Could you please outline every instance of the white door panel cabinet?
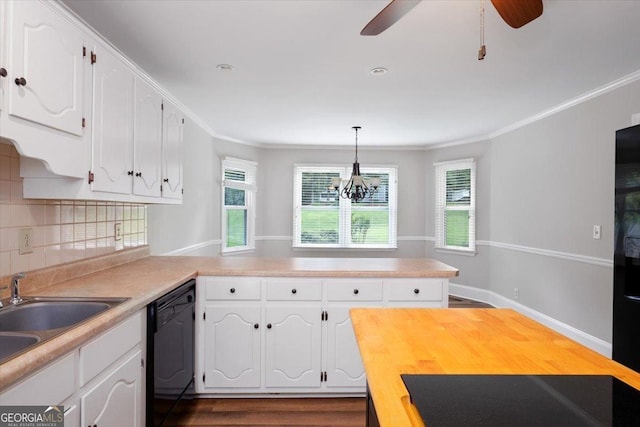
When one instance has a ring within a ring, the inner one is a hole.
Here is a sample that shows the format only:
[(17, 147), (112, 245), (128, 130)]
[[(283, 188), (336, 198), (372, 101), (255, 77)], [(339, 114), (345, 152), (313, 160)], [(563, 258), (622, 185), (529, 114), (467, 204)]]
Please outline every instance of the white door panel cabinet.
[(65, 426), (122, 426), (141, 427), (144, 420), (143, 407), (144, 394), (143, 371), (144, 343), (142, 334), (146, 327), (145, 308), (85, 344), (51, 363), (29, 377), (0, 392), (0, 401), (4, 405), (65, 405)]
[(183, 139), (184, 117), (181, 111), (166, 99), (163, 103), (162, 150), (162, 198), (169, 199), (182, 200), (183, 182), (183, 169), (182, 171), (183, 157), (182, 153), (183, 147)]
[(198, 311), (202, 321), (196, 322), (196, 392), (203, 394), (253, 394), (270, 393), (313, 394), (361, 394), (365, 392), (365, 374), (348, 311), (354, 307), (448, 307), (448, 279), (317, 278), (273, 277), (211, 277), (201, 276), (197, 278)]
[(140, 78), (136, 78), (135, 90), (134, 163), (133, 193), (137, 195), (157, 197), (161, 197), (162, 135), (163, 123), (162, 98), (159, 93)]
[(248, 388), (259, 389), (261, 382), (261, 337), (260, 332), (261, 310), (259, 306), (239, 307), (222, 306), (213, 304), (206, 305), (203, 317), (204, 324), (204, 349), (205, 355), (203, 380), (205, 388)]
[(141, 351), (137, 351), (113, 370), (110, 374), (96, 384), (81, 397), (81, 425), (102, 426), (122, 426), (141, 427), (142, 397), (142, 390), (141, 383), (142, 373), (140, 364), (141, 356)]
[(0, 5), (0, 18), (2, 22), (0, 41), (0, 135), (13, 141), (22, 155), (43, 160), (45, 165), (50, 172), (64, 176), (85, 177), (88, 158), (75, 158), (68, 153), (84, 153), (90, 137), (84, 126), (86, 114), (85, 89), (85, 70), (89, 65), (86, 43), (87, 36), (78, 26), (74, 25), (69, 14), (53, 4), (39, 1), (2, 1)]
[(320, 388), (321, 383), (321, 310), (319, 306), (299, 306), (287, 306), (267, 307), (265, 319), (266, 325), (265, 339), (266, 373), (265, 385), (267, 388), (288, 387)]

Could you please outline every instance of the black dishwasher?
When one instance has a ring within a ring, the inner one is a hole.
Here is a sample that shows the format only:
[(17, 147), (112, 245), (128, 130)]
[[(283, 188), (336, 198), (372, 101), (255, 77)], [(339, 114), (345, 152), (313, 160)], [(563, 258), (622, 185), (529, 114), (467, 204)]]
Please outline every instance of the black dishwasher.
[(184, 399), (192, 397), (194, 392), (194, 333), (195, 311), (195, 280), (192, 279), (147, 306), (147, 359), (146, 382), (146, 427), (155, 427), (174, 424), (184, 413), (182, 409)]

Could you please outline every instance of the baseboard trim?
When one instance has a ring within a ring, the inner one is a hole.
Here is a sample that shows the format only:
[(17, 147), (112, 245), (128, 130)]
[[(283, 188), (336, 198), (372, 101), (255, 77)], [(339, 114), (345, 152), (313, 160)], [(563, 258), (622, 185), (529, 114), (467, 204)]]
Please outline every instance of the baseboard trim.
[(550, 328), (611, 359), (612, 351), (612, 345), (608, 342), (584, 332), (574, 327), (524, 305), (509, 299), (492, 291), (465, 285), (450, 283), (449, 288), (450, 294), (487, 303), (499, 308), (510, 308)]
[(182, 248), (162, 254), (168, 256), (183, 256), (188, 255), (192, 252), (208, 247), (213, 246), (222, 246), (222, 240), (210, 240), (208, 241), (199, 243)]

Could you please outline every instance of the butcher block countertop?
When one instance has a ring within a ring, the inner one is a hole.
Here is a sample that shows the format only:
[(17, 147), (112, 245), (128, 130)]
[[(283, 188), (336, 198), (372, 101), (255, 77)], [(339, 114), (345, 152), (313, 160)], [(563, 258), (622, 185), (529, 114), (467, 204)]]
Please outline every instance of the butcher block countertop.
[(410, 403), (409, 395), (401, 378), (402, 374), (557, 374), (611, 375), (640, 390), (640, 374), (585, 347), (510, 309), (373, 309), (354, 308), (350, 313), (356, 337), (365, 368), (369, 389), (381, 427), (424, 426), (415, 406)]
[[(146, 256), (149, 250), (145, 248), (139, 258), (140, 251), (132, 251), (135, 260), (111, 267), (100, 259), (41, 271), (27, 272), (27, 277), (21, 281), (21, 296), (76, 297), (124, 297), (128, 300), (51, 340), (0, 365), (0, 390), (4, 389), (113, 326), (186, 281), (199, 275), (215, 276), (292, 277), (362, 277), (399, 278), (412, 277), (416, 278), (433, 277), (447, 278), (457, 276), (458, 270), (447, 265), (431, 259), (403, 259), (381, 258), (370, 259), (336, 258), (262, 258), (240, 257), (167, 257)], [(0, 279), (0, 287), (8, 284), (9, 276)], [(8, 290), (4, 290), (0, 297), (6, 298)], [(90, 272), (91, 267), (101, 271)]]

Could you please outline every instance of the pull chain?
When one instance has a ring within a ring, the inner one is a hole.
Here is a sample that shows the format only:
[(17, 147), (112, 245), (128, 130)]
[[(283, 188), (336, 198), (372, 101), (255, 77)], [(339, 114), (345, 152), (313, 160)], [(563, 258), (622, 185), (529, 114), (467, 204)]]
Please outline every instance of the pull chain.
[(483, 60), (486, 55), (486, 49), (484, 37), (484, 16), (485, 12), (484, 5), (484, 0), (480, 0), (480, 48), (478, 52), (478, 60)]

